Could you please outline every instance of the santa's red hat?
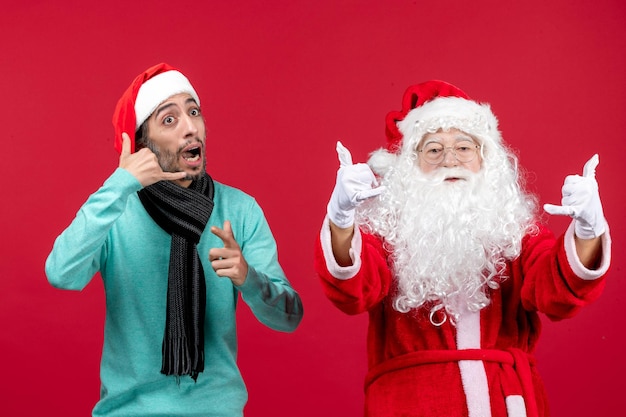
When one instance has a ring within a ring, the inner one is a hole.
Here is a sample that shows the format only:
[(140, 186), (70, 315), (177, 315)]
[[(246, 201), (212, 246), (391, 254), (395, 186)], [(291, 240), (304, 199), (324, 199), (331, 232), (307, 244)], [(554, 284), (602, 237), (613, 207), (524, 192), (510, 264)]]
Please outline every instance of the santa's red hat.
[(183, 93), (188, 93), (195, 99), (196, 103), (200, 105), (199, 97), (189, 81), (182, 73), (175, 68), (165, 63), (161, 63), (147, 69), (136, 77), (118, 101), (112, 119), (115, 131), (114, 144), (115, 149), (121, 153), (122, 145), (122, 133), (127, 133), (131, 138), (131, 152), (135, 151), (134, 134), (161, 103), (173, 95)]
[(387, 149), (393, 152), (397, 151), (403, 136), (399, 130), (397, 124), (405, 118), (410, 111), (437, 97), (461, 97), (466, 99), (470, 99), (463, 91), (451, 84), (437, 80), (432, 80), (426, 82), (408, 87), (403, 96), (402, 103), (402, 109), (399, 111), (392, 111), (387, 114), (386, 119), (386, 127), (385, 131), (387, 138)]
[(398, 111), (392, 111), (387, 114), (385, 131), (387, 139), (386, 147), (373, 152), (368, 162), (375, 172), (382, 173), (396, 162), (398, 155), (406, 150), (413, 151), (426, 133), (433, 133), (440, 129), (446, 130), (452, 128), (461, 130), (475, 137), (483, 147), (482, 152), (485, 152), (484, 145), (488, 148), (501, 142), (501, 138), (498, 128), (498, 123), (488, 104), (481, 104), (470, 99), (468, 95), (456, 86), (440, 80), (432, 80), (423, 83), (411, 86), (405, 91), (402, 101), (402, 109)]

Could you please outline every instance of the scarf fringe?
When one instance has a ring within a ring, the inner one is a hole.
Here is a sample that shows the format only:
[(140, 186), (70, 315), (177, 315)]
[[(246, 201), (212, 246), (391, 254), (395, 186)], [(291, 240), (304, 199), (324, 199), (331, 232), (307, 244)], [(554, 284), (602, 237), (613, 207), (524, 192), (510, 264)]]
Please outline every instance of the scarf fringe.
[(200, 372), (204, 371), (204, 349), (200, 346), (196, 344), (190, 353), (188, 343), (188, 339), (184, 336), (174, 338), (166, 337), (163, 342), (163, 357), (161, 373), (170, 376), (176, 376), (179, 384), (179, 377), (189, 375), (195, 382)]

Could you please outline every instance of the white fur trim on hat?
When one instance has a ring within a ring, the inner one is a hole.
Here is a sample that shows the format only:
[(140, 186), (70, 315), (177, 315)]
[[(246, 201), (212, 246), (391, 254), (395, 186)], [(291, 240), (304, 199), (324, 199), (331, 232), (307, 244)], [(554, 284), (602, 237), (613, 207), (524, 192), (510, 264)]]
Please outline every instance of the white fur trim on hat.
[(498, 121), (488, 105), (457, 97), (439, 97), (422, 105), (410, 111), (404, 119), (398, 123), (398, 127), (403, 136), (402, 145), (402, 150), (415, 149), (425, 134), (434, 133), (440, 129), (446, 130), (456, 128), (475, 137), (481, 145), (488, 147), (502, 143), (501, 135), (498, 130)]
[(145, 122), (161, 103), (175, 94), (186, 93), (190, 94), (199, 106), (200, 104), (199, 97), (189, 81), (180, 71), (170, 70), (159, 74), (149, 79), (143, 83), (139, 89), (134, 106), (136, 118), (136, 131)]
[[(411, 152), (416, 149), (425, 134), (434, 133), (440, 129), (446, 130), (455, 128), (471, 135), (478, 140), (482, 148), (483, 155), (489, 154), (491, 150), (502, 146), (502, 140), (498, 127), (498, 122), (488, 104), (482, 104), (462, 98), (450, 96), (451, 97), (438, 97), (410, 111), (402, 121), (398, 122), (398, 128), (402, 135), (401, 147), (399, 153)], [(372, 153), (368, 162), (375, 173), (382, 175), (397, 162), (398, 155), (382, 148)]]

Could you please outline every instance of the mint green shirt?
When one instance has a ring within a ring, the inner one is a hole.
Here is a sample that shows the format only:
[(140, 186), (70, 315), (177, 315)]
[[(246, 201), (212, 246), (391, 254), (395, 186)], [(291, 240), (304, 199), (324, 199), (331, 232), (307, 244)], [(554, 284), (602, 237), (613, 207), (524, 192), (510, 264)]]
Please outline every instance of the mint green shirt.
[[(49, 282), (57, 288), (82, 290), (99, 271), (103, 280), (106, 296), (106, 315), (104, 341), (101, 363), (101, 397), (93, 411), (93, 416), (197, 416), (226, 417), (242, 416), (247, 397), (247, 391), (236, 363), (237, 347), (235, 312), (239, 293), (260, 322), (275, 330), (290, 332), (295, 330), (302, 318), (303, 310), (300, 298), (288, 282), (278, 261), (276, 243), (261, 209), (252, 197), (234, 188), (215, 182), (214, 209), (198, 245), (198, 250), (206, 278), (205, 369), (195, 382), (189, 377), (182, 377), (178, 386), (175, 377), (161, 375), (161, 349), (165, 323), (167, 285), (171, 237), (154, 222), (144, 209), (136, 192), (142, 188), (140, 183), (124, 169), (118, 168), (81, 208), (72, 223), (56, 240), (46, 263), (46, 272)], [(249, 266), (249, 272), (244, 284), (236, 288), (228, 278), (217, 277), (208, 260), (209, 249), (223, 246), (223, 242), (209, 231), (212, 224), (222, 228), (225, 220), (231, 220), (234, 235)]]

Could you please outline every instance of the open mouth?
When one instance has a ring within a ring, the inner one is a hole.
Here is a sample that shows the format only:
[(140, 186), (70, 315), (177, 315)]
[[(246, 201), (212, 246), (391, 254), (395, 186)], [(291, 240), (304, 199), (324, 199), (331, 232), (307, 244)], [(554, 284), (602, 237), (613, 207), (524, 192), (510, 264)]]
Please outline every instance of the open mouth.
[(201, 149), (200, 145), (196, 144), (189, 146), (183, 150), (181, 154), (182, 158), (189, 162), (196, 162), (200, 160), (201, 156)]

